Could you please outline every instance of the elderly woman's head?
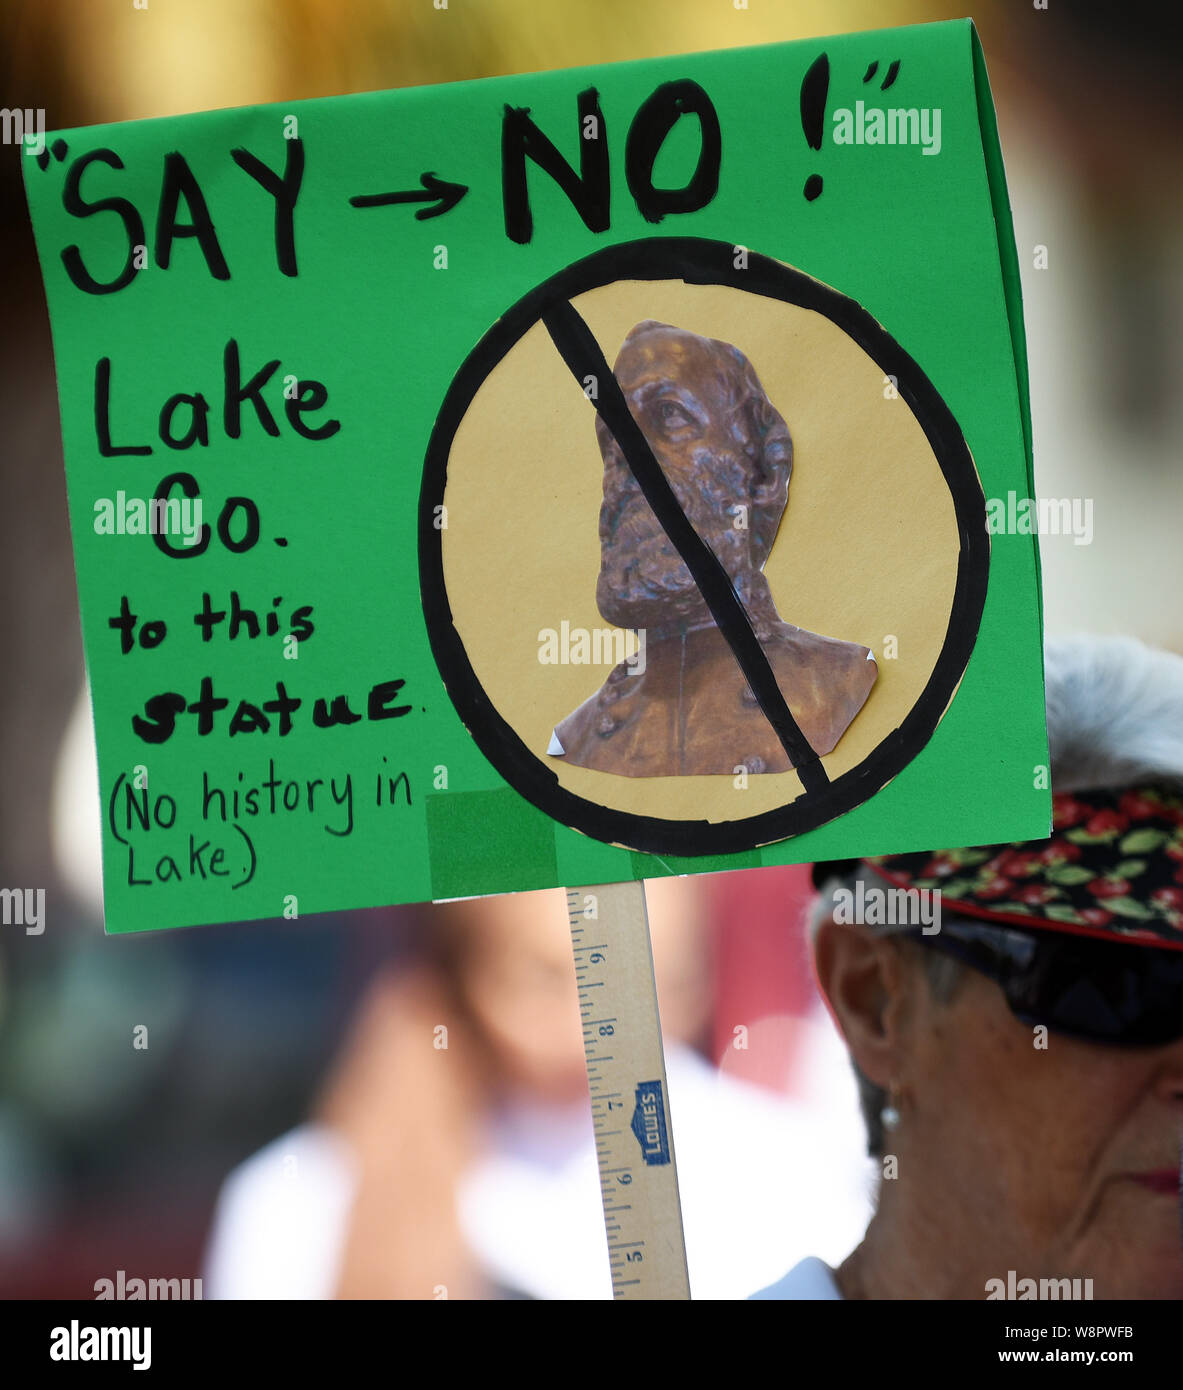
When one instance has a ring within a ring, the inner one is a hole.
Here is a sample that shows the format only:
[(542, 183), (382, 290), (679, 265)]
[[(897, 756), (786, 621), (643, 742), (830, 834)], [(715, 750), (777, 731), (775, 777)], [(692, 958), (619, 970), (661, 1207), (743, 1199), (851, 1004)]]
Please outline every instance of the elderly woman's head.
[[(1183, 1298), (1178, 1179), (1183, 1125), (1183, 949), (1183, 905), (1183, 661), (1123, 639), (1050, 642), (1047, 659), (1048, 710), (1056, 825), (1052, 839), (1012, 848), (895, 857), (825, 885), (814, 926), (817, 976), (850, 1051), (859, 1082), (871, 1152), (885, 1161), (878, 1208), (864, 1241), (837, 1274), (846, 1297), (985, 1297), (993, 1279), (1091, 1279), (1094, 1298)], [(894, 891), (892, 884), (944, 889), (939, 931), (867, 924), (840, 908)]]

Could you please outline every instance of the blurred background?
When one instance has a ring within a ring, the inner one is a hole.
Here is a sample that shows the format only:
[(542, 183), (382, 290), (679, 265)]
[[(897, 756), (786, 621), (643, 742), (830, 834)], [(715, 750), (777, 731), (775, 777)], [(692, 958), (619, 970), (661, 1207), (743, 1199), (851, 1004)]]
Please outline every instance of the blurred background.
[[(95, 857), (98, 807), (69, 534), (50, 334), (15, 147), (0, 145), (0, 770), (0, 885), (45, 884), (49, 930), (36, 937), (9, 926), (0, 933), (0, 1297), (92, 1297), (99, 1278), (204, 1278), (204, 1296), (609, 1297), (568, 927), (559, 893), (105, 939)], [(1038, 493), (1094, 500), (1092, 544), (1052, 535), (1041, 541), (1048, 632), (1122, 632), (1183, 652), (1183, 470), (1179, 462), (1183, 360), (1183, 189), (1170, 8), (1138, 3), (995, 1), (974, 9), (993, 84), (1023, 273)], [(963, 7), (929, 0), (747, 0), (554, 0), (453, 0), (445, 11), (426, 0), (147, 0), (0, 0), (0, 106), (44, 108), (51, 128), (774, 41), (962, 16)], [(810, 1253), (838, 1262), (862, 1234), (871, 1188), (848, 1070), (813, 986), (802, 937), (809, 871), (796, 867), (651, 884), (650, 904), (693, 1288), (696, 1297), (743, 1297)], [(441, 1022), (449, 1028), (447, 1050), (431, 1046)]]

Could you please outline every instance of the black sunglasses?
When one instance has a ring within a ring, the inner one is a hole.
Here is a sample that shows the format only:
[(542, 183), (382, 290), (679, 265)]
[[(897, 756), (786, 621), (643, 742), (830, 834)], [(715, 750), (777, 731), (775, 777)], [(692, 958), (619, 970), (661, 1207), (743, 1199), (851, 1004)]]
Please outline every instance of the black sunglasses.
[(1035, 931), (961, 920), (943, 921), (939, 932), (930, 935), (916, 929), (905, 934), (928, 948), (953, 957), (997, 982), (1013, 1014), (1024, 1023), (1044, 1025), (1049, 1029), (1093, 1043), (1124, 1046), (1157, 1046), (1183, 1039), (1183, 951), (1132, 944), (1051, 931)]

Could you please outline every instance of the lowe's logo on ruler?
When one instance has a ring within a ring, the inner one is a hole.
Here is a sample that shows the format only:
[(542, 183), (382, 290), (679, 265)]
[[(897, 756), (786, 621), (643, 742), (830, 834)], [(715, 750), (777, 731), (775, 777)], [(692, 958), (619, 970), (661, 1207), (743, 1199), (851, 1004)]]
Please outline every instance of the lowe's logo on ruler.
[(644, 1162), (649, 1165), (668, 1164), (670, 1160), (670, 1149), (665, 1114), (662, 1081), (656, 1080), (637, 1084), (635, 1092), (635, 1104), (631, 1127), (641, 1146)]

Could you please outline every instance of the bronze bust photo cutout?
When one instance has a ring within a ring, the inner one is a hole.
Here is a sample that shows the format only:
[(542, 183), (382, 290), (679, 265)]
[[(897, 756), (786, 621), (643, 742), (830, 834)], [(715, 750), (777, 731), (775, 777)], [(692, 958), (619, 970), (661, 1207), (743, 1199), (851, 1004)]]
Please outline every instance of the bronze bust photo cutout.
[[(769, 399), (747, 357), (736, 346), (647, 319), (628, 332), (614, 366), (614, 375), (685, 516), (726, 570), (798, 729), (819, 757), (832, 751), (867, 699), (878, 673), (873, 654), (866, 646), (806, 631), (780, 619), (763, 571), (787, 505), (794, 450), (789, 428)], [(555, 727), (548, 753), (576, 765), (624, 776), (647, 777), (787, 772), (793, 765), (681, 557), (649, 505), (612, 433), (597, 413), (596, 433), (605, 468), (599, 524), (601, 564), (596, 593), (598, 610), (606, 622), (638, 633), (638, 658), (615, 666), (602, 687)]]

